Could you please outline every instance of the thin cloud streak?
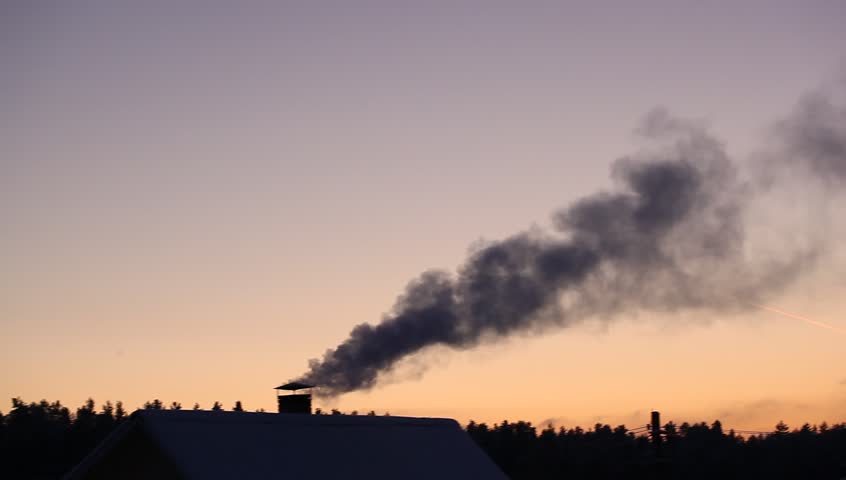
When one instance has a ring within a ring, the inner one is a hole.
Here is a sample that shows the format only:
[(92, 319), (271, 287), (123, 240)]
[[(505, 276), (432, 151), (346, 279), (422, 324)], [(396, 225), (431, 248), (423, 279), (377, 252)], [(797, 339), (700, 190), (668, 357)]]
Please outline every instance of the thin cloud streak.
[(846, 334), (846, 329), (835, 326), (803, 316), (791, 313), (774, 307), (763, 305), (756, 305), (758, 308), (790, 318), (802, 321), (808, 324), (821, 328), (830, 330), (840, 334)]

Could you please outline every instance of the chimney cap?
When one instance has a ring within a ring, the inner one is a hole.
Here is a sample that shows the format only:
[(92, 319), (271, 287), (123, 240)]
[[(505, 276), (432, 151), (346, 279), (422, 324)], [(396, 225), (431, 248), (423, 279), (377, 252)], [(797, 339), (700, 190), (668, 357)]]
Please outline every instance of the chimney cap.
[(287, 390), (294, 391), (302, 389), (311, 388), (315, 386), (307, 384), (298, 382), (291, 382), (274, 388), (277, 390)]

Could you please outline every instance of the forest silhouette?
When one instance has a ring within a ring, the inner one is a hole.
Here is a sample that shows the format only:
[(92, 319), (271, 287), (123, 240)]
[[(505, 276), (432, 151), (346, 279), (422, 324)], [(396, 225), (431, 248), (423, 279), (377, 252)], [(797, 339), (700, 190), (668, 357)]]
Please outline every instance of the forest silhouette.
[[(514, 480), (555, 479), (668, 478), (677, 479), (741, 479), (768, 478), (840, 479), (846, 476), (846, 423), (813, 425), (805, 424), (793, 430), (781, 421), (768, 434), (740, 435), (731, 430), (725, 432), (720, 421), (676, 425), (672, 422), (662, 425), (659, 449), (644, 427), (633, 428), (597, 424), (591, 429), (546, 426), (540, 430), (529, 422), (503, 422), (492, 425), (471, 421), (466, 427), (467, 434)], [(6, 414), (0, 413), (0, 478), (33, 479), (58, 479), (83, 458), (118, 425), (129, 420), (130, 416), (121, 402), (106, 402), (98, 408), (91, 398), (73, 412), (58, 401), (27, 402), (14, 397), (11, 410)], [(183, 409), (178, 401), (168, 404), (156, 399), (144, 403), (143, 409)], [(345, 415), (336, 409), (326, 413), (317, 408), (315, 414)], [(229, 410), (245, 411), (243, 404), (238, 400)], [(214, 411), (226, 410), (219, 401), (209, 408)], [(201, 406), (195, 403), (191, 408), (200, 410)], [(366, 415), (377, 415), (373, 410)]]

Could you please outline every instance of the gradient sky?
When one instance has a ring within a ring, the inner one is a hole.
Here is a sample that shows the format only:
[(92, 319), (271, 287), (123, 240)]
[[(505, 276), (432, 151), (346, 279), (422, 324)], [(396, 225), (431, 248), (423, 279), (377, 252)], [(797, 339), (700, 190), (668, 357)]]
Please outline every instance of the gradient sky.
[[(770, 1), (535, 2), (3, 1), (0, 5), (0, 359), (0, 397), (48, 398), (76, 407), (87, 398), (122, 400), (131, 408), (153, 398), (209, 407), (213, 401), (275, 410), (274, 386), (305, 371), (307, 360), (338, 344), (358, 322), (378, 322), (410, 279), (427, 268), (457, 268), (471, 244), (547, 223), (552, 210), (609, 185), (608, 165), (637, 146), (632, 133), (640, 117), (656, 105), (706, 122), (739, 158), (766, 144), (766, 128), (789, 111), (800, 95), (831, 77), (846, 56), (846, 3), (839, 1)], [(660, 409), (667, 420), (722, 420), (728, 427), (766, 429), (780, 421), (846, 421), (846, 336), (763, 310), (735, 316), (633, 313), (608, 323), (596, 319), (542, 336), (527, 335), (462, 353), (439, 348), (409, 360), (387, 385), (320, 406), (494, 422), (504, 418), (563, 424), (646, 423), (649, 409)], [(774, 301), (778, 307), (846, 328), (846, 261), (830, 261)]]

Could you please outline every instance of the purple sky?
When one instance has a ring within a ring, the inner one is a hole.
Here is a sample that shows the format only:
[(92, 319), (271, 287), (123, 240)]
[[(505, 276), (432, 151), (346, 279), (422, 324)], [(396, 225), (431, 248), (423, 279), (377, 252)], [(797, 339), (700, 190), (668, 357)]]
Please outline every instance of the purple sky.
[[(337, 344), (357, 322), (377, 322), (409, 279), (428, 267), (455, 268), (475, 240), (499, 238), (547, 220), (552, 209), (608, 185), (609, 162), (635, 148), (631, 132), (643, 114), (656, 106), (706, 121), (734, 153), (743, 155), (760, 146), (766, 126), (789, 110), (799, 96), (834, 75), (846, 55), (846, 3), (839, 1), (468, 2), (88, 1), (66, 2), (6, 1), (0, 8), (0, 263), (1, 397), (54, 398), (80, 403), (87, 395), (139, 403), (154, 396), (186, 402), (242, 399), (271, 408), (272, 385), (302, 372), (306, 360)], [(530, 349), (555, 364), (565, 335), (473, 354), (463, 353), (419, 383), (429, 387), (455, 385), (480, 358), (494, 358), (518, 370)], [(481, 415), (555, 417), (565, 408), (585, 420), (593, 404), (569, 404), (559, 398), (548, 405), (495, 405)], [(419, 387), (396, 385), (341, 406), (415, 409)], [(711, 399), (700, 410), (770, 399), (795, 401), (775, 387), (755, 386), (755, 390)], [(639, 333), (578, 334), (595, 348), (617, 348)], [(846, 372), (832, 369), (807, 388), (822, 405), (831, 396), (818, 385), (839, 384)], [(640, 399), (601, 407), (618, 416), (641, 407)], [(479, 402), (470, 401), (433, 412), (462, 417)], [(498, 380), (475, 372), (483, 391)], [(725, 335), (756, 338), (757, 329)], [(704, 329), (682, 334), (703, 342)], [(838, 304), (826, 304), (817, 313), (834, 313)], [(793, 304), (807, 308), (809, 292)]]

